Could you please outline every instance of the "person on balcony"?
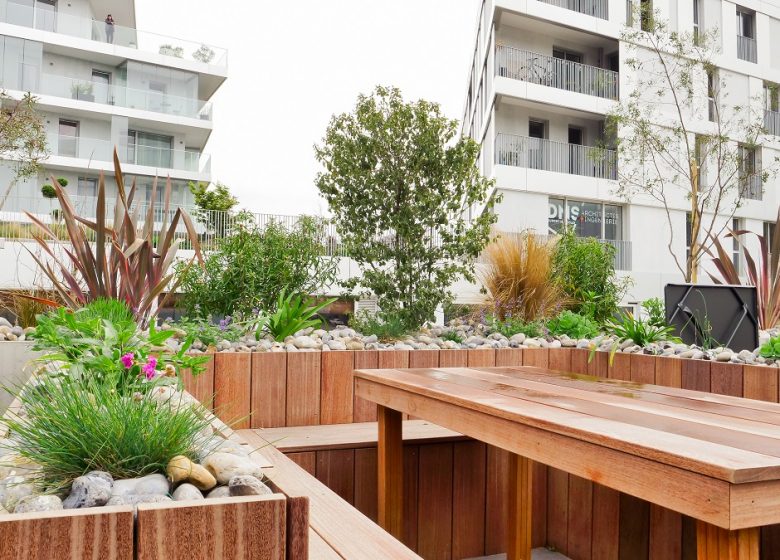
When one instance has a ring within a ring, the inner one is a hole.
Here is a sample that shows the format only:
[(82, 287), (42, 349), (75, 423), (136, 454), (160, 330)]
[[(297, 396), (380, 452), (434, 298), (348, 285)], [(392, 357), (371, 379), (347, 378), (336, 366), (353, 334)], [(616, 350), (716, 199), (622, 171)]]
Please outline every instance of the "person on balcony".
[(114, 20), (111, 14), (108, 14), (105, 20), (106, 30), (106, 38), (108, 43), (113, 43), (114, 39)]

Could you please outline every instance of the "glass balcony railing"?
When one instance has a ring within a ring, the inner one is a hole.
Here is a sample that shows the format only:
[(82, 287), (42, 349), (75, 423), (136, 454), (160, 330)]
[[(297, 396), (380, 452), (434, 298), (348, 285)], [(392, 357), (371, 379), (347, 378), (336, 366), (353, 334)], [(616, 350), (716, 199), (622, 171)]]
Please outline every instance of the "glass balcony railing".
[(608, 20), (608, 0), (539, 0), (540, 2), (563, 8), (602, 19)]
[(202, 100), (161, 93), (156, 91), (135, 89), (120, 85), (111, 85), (101, 82), (96, 82), (88, 80), (78, 80), (64, 76), (52, 74), (42, 74), (38, 87), (30, 87), (26, 88), (34, 93), (38, 93), (60, 97), (143, 110), (211, 121), (212, 117), (212, 105)]
[(754, 63), (757, 63), (757, 44), (755, 39), (737, 34), (737, 55), (739, 59)]
[(496, 75), (555, 88), (614, 100), (618, 100), (619, 74), (613, 71), (506, 46), (497, 45), (495, 57)]
[(47, 6), (34, 7), (10, 0), (0, 0), (0, 21), (7, 23), (114, 45), (191, 61), (199, 62), (221, 67), (227, 67), (227, 50), (207, 44), (174, 38), (169, 36), (143, 31), (117, 24), (109, 26), (104, 21), (62, 13)]
[(495, 148), (495, 164), (504, 165), (612, 180), (617, 180), (617, 156), (614, 150), (603, 149), (521, 136), (501, 133), (496, 135)]
[(776, 111), (768, 110), (764, 110), (764, 127), (767, 133), (777, 136), (780, 136), (780, 112)]
[[(211, 173), (211, 160), (210, 155), (186, 150), (179, 150), (136, 144), (129, 144), (118, 148), (119, 158), (122, 163), (153, 167), (159, 169), (167, 169), (187, 171), (199, 173)], [(48, 139), (48, 146), (51, 154), (56, 156), (77, 158), (91, 161), (112, 162), (114, 146), (110, 141), (79, 136), (51, 135)]]

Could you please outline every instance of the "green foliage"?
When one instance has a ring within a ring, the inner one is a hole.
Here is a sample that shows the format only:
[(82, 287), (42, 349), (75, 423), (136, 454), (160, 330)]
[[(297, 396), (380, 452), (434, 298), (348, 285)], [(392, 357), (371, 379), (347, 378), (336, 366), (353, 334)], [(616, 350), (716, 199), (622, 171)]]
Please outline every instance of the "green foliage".
[(620, 342), (629, 339), (636, 344), (642, 346), (655, 342), (671, 340), (679, 340), (673, 336), (674, 328), (669, 326), (658, 326), (634, 317), (632, 313), (624, 312), (618, 320), (610, 320), (605, 325), (607, 331), (616, 336)]
[(651, 298), (641, 303), (648, 315), (647, 322), (651, 325), (659, 327), (667, 326), (664, 301), (659, 298)]
[(590, 338), (594, 337), (599, 334), (600, 330), (599, 324), (589, 315), (582, 315), (569, 310), (565, 310), (556, 317), (547, 322), (547, 328), (550, 335), (557, 336), (566, 335), (573, 339)]
[(538, 321), (534, 321), (526, 322), (520, 318), (512, 317), (506, 317), (500, 320), (497, 316), (489, 315), (486, 318), (486, 322), (491, 332), (497, 332), (509, 338), (514, 335), (520, 333), (524, 334), (528, 337), (535, 338), (543, 335), (543, 324)]
[(197, 209), (195, 216), (200, 222), (207, 226), (209, 230), (214, 232), (217, 237), (223, 237), (227, 234), (231, 219), (231, 212), (238, 203), (238, 199), (232, 195), (228, 187), (221, 183), (216, 183), (212, 189), (209, 183), (202, 182), (198, 183), (189, 182), (188, 187), (194, 198)]
[(462, 335), (459, 331), (453, 329), (449, 330), (443, 332), (441, 336), (442, 340), (451, 341), (460, 344), (464, 343), (464, 339)]
[(13, 179), (6, 190), (6, 195), (17, 180), (36, 175), (40, 169), (42, 160), (47, 156), (47, 138), (44, 119), (37, 106), (36, 99), (28, 93), (20, 100), (14, 99), (4, 91), (0, 90), (0, 104), (3, 108), (0, 115), (0, 159), (13, 161), (15, 165), (11, 166)]
[(49, 199), (53, 199), (57, 196), (55, 188), (50, 184), (44, 184), (41, 188), (41, 193), (43, 197)]
[(760, 355), (765, 358), (776, 360), (780, 360), (780, 336), (776, 337), (773, 337), (768, 341), (761, 346), (760, 351)]
[(322, 320), (317, 314), (323, 309), (334, 302), (336, 298), (329, 299), (319, 303), (313, 299), (299, 294), (292, 294), (286, 295), (283, 291), (279, 296), (274, 312), (267, 314), (262, 314), (258, 320), (256, 335), (257, 339), (261, 338), (264, 333), (269, 333), (277, 341), (282, 342), (287, 337), (301, 330), (322, 325)]
[[(334, 116), (331, 120), (322, 143), (316, 147), (316, 157), (325, 169), (316, 179), (319, 191), (328, 203), (347, 253), (356, 261), (362, 275), (343, 283), (349, 289), (359, 288), (376, 295), (383, 310), (401, 319), (408, 329), (415, 329), (434, 317), (436, 307), (452, 300), (450, 287), (457, 278), (474, 281), (474, 262), (489, 239), (490, 227), (497, 219), (491, 210), (497, 200), (491, 197), (493, 182), (479, 174), (477, 163), (480, 147), (473, 139), (460, 136), (457, 122), (444, 117), (438, 104), (425, 101), (405, 102), (397, 88), (377, 87), (371, 96), (360, 95), (353, 112)], [(476, 219), (467, 222), (468, 210), (473, 207), (484, 209)]]
[(553, 258), (553, 278), (555, 278), (569, 298), (574, 302), (573, 311), (592, 316), (595, 320), (601, 322), (613, 316), (617, 310), (618, 305), (628, 287), (628, 280), (621, 280), (615, 275), (614, 262), (615, 248), (594, 238), (584, 238), (576, 237), (572, 229), (567, 229), (560, 237)]
[(366, 336), (375, 335), (381, 341), (393, 341), (401, 339), (411, 332), (406, 325), (404, 318), (394, 313), (381, 312), (376, 314), (371, 314), (365, 313), (356, 315), (350, 318), (349, 325), (356, 331)]
[(212, 320), (210, 316), (203, 318), (194, 318), (184, 317), (175, 322), (175, 326), (192, 335), (195, 339), (208, 346), (214, 346), (219, 342), (225, 340), (232, 342), (237, 341), (246, 331), (246, 327), (243, 323), (233, 321), (231, 317), (227, 317), (221, 320), (216, 325)]
[[(187, 354), (194, 337), (190, 335), (177, 352), (165, 351), (165, 341), (174, 335), (173, 331), (159, 331), (152, 322), (148, 332), (141, 331), (135, 321), (132, 313), (123, 303), (116, 300), (99, 299), (74, 312), (62, 307), (38, 316), (38, 323), (32, 337), (35, 342), (34, 349), (44, 352), (38, 361), (48, 364), (56, 364), (58, 373), (67, 373), (68, 380), (95, 379), (102, 387), (111, 387), (119, 393), (125, 395), (149, 388), (143, 368), (152, 361), (158, 362), (154, 370), (161, 371), (168, 363), (178, 370), (189, 368), (194, 376), (200, 374), (209, 358), (205, 356), (192, 356)], [(122, 357), (128, 354), (132, 356), (132, 365), (123, 363)]]
[(62, 177), (58, 177), (56, 180), (59, 185), (64, 188), (68, 186), (69, 182), (66, 178)]
[(226, 238), (219, 240), (217, 249), (208, 255), (202, 268), (184, 265), (177, 267), (177, 277), (183, 297), (181, 302), (190, 317), (254, 315), (260, 310), (272, 310), (282, 293), (315, 293), (319, 287), (335, 283), (338, 261), (327, 256), (324, 220), (303, 216), (294, 227), (287, 227), (274, 221), (262, 228), (254, 226), (242, 226)]
[(174, 456), (183, 455), (194, 458), (210, 441), (201, 434), (209, 424), (202, 409), (180, 406), (178, 400), (158, 401), (153, 393), (126, 396), (116, 391), (111, 383), (106, 384), (96, 377), (84, 377), (67, 384), (53, 377), (44, 375), (36, 378), (26, 388), (15, 391), (25, 412), (22, 417), (12, 413), (5, 421), (18, 445), (15, 449), (21, 456), (41, 466), (32, 476), (34, 481), (47, 491), (65, 490), (73, 479), (92, 470), (107, 471), (116, 479), (136, 477), (156, 472), (164, 472), (168, 461)]

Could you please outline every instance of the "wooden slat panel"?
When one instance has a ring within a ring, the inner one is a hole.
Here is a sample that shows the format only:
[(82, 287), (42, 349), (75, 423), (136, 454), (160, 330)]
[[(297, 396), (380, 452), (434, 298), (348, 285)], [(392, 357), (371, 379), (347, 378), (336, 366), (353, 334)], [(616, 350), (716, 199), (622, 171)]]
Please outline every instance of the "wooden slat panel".
[(697, 560), (697, 535), (696, 520), (688, 516), (682, 516), (682, 560)]
[(409, 368), (434, 368), (439, 367), (439, 360), (440, 350), (417, 350), (419, 351), (410, 352), (409, 359)]
[(383, 351), (379, 351), (378, 356), (378, 369), (405, 368), (409, 368), (410, 350), (385, 350)]
[(649, 553), (649, 527), (650, 503), (622, 493), (620, 499), (619, 556), (620, 560), (647, 560)]
[(468, 367), (491, 367), (495, 366), (496, 354), (496, 350), (492, 349), (470, 349), (468, 352)]
[(403, 499), (403, 458), (402, 413), (384, 406), (377, 406), (378, 428), (377, 462), (378, 466), (378, 517), (379, 525), (396, 538), (400, 539), (403, 535), (403, 511), (402, 507)]
[(251, 359), (252, 374), (251, 383), (251, 404), (252, 408), (250, 421), (252, 428), (277, 427), (286, 426), (287, 394), (287, 352), (254, 352)]
[(524, 349), (523, 356), (523, 365), (544, 368), (548, 368), (549, 358), (549, 353), (547, 348), (530, 348)]
[(342, 498), (350, 504), (354, 504), (354, 486), (355, 480), (354, 459), (354, 450), (350, 449), (342, 449), (340, 450), (325, 450), (317, 452), (316, 478), (322, 482)]
[(485, 536), (486, 476), (486, 445), (480, 442), (473, 441), (454, 444), (453, 454), (453, 482), (452, 557), (457, 559), (481, 556), (485, 553)]
[(589, 354), (588, 350), (582, 349), (571, 349), (571, 371), (574, 373), (582, 374), (584, 375), (588, 373), (588, 362)]
[[(354, 506), (360, 511), (375, 522), (377, 521), (377, 452), (376, 448), (359, 448), (354, 450), (354, 470), (355, 474), (354, 489)], [(405, 478), (408, 473), (404, 472)]]
[(134, 532), (133, 507), (122, 506), (83, 510), (72, 510), (9, 515), (0, 516), (0, 557), (4, 560), (87, 560), (134, 560)]
[(758, 528), (745, 529), (737, 531), (730, 531), (709, 525), (699, 520), (697, 527), (698, 560), (759, 560), (760, 545)]
[(588, 369), (587, 374), (603, 378), (608, 378), (609, 374), (609, 352), (598, 351), (589, 356)]
[(549, 348), (549, 362), (548, 366), (550, 369), (568, 372), (572, 371), (572, 348)]
[(585, 560), (591, 560), (591, 549), (593, 534), (593, 519), (592, 515), (593, 505), (593, 483), (580, 477), (569, 475), (567, 548), (569, 557)]
[(506, 552), (506, 525), (508, 514), (507, 487), (509, 459), (509, 452), (493, 446), (487, 446), (487, 483), (486, 512), (486, 547), (485, 554), (489, 555)]
[(309, 558), (319, 560), (343, 560), (343, 557), (339, 554), (318, 534), (314, 530), (310, 529), (309, 534), (309, 550), (310, 554)]
[(641, 354), (630, 354), (630, 380), (639, 383), (648, 384), (652, 384), (656, 383), (656, 368), (659, 358), (653, 356)]
[(353, 421), (354, 383), (353, 379), (354, 359), (354, 353), (350, 351), (330, 351), (321, 353), (321, 389), (320, 424), (340, 424), (349, 423)]
[(568, 555), (568, 534), (569, 474), (558, 469), (548, 468), (547, 485), (548, 502), (547, 507), (547, 544), (564, 555)]
[(746, 398), (772, 402), (778, 402), (778, 369), (764, 366), (755, 366), (745, 365), (743, 372), (743, 396)]
[(743, 389), (743, 366), (739, 364), (722, 363), (714, 362), (711, 365), (711, 385), (710, 389), (712, 393), (741, 397)]
[(535, 548), (547, 546), (547, 490), (548, 484), (547, 480), (548, 472), (548, 467), (538, 462), (534, 462), (533, 483), (533, 502), (532, 543)]
[(682, 558), (682, 518), (680, 514), (659, 506), (650, 504), (649, 560), (677, 560)]
[(500, 348), (496, 349), (495, 362), (495, 366), (499, 367), (510, 366), (518, 366), (523, 365), (523, 349), (519, 348)]
[(274, 560), (284, 558), (286, 541), (286, 502), (283, 495), (275, 495), (238, 498), (213, 499), (206, 502), (178, 502), (171, 504), (142, 504), (138, 506), (136, 528), (137, 560)]
[(780, 525), (772, 525), (770, 526), (765, 526), (761, 528), (761, 558), (767, 559), (780, 558)]
[(287, 426), (316, 425), (320, 424), (320, 390), (321, 386), (320, 357), (319, 352), (289, 352), (287, 360), (287, 401), (286, 422)]
[(656, 384), (668, 387), (680, 388), (682, 384), (681, 378), (682, 360), (677, 358), (669, 358), (659, 357), (655, 360), (656, 368)]
[(205, 371), (196, 377), (193, 377), (190, 370), (185, 370), (181, 375), (185, 389), (197, 399), (202, 404), (213, 411), (214, 399), (214, 361), (212, 355), (212, 359), (204, 365)]
[(593, 523), (592, 560), (618, 560), (619, 554), (620, 495), (617, 491), (598, 484), (594, 484), (593, 491)]
[(509, 483), (508, 487), (509, 501), (508, 537), (507, 556), (509, 560), (531, 560), (532, 551), (532, 525), (533, 503), (532, 495), (533, 487), (533, 462), (526, 458), (510, 453), (509, 470)]
[(681, 388), (699, 391), (710, 392), (710, 362), (699, 360), (683, 360), (681, 366)]
[(424, 513), (418, 519), (418, 553), (427, 560), (449, 560), (452, 555), (453, 483), (453, 444), (447, 443), (421, 446), (419, 460), (419, 510)]
[(453, 349), (451, 350), (442, 350), (439, 357), (440, 363), (440, 367), (463, 367), (468, 366), (468, 350), (464, 349)]
[[(355, 395), (354, 399), (353, 422), (369, 422), (377, 420), (376, 413), (376, 404), (368, 401)], [(378, 369), (378, 356), (379, 352), (375, 350), (369, 351), (357, 351), (354, 355), (354, 365), (355, 369)]]
[(632, 380), (632, 361), (633, 355), (620, 353), (615, 353), (612, 359), (612, 363), (609, 365), (609, 357), (607, 361), (607, 377), (611, 379), (617, 379), (629, 381)]
[(418, 477), (419, 473), (419, 464), (420, 446), (416, 445), (404, 445), (403, 468), (403, 484), (404, 488), (403, 499), (403, 535), (402, 542), (408, 547), (416, 551), (418, 547), (419, 491)]
[(316, 476), (316, 466), (317, 460), (315, 451), (309, 451), (305, 452), (295, 452), (286, 454), (288, 458), (289, 458), (313, 476)]
[(251, 353), (217, 353), (214, 358), (215, 408), (215, 413), (221, 420), (235, 429), (248, 428), (250, 424), (251, 396)]

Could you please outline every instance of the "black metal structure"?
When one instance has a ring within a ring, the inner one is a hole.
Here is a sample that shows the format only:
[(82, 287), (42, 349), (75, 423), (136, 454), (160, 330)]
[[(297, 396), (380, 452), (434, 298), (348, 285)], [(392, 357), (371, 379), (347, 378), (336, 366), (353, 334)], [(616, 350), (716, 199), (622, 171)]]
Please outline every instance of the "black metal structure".
[(665, 306), (667, 321), (673, 327), (680, 338), (687, 344), (724, 346), (736, 351), (747, 350), (753, 351), (758, 345), (757, 296), (755, 287), (728, 285), (712, 285), (668, 284), (665, 289)]

